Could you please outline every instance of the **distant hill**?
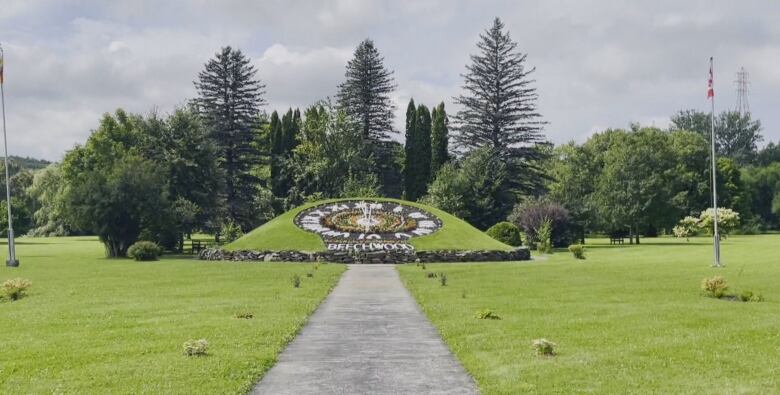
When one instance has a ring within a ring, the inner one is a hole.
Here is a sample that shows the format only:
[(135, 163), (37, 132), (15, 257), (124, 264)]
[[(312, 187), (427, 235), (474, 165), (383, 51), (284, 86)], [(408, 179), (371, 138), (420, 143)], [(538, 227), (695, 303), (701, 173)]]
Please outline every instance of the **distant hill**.
[[(15, 168), (22, 170), (36, 170), (41, 169), (47, 166), (53, 162), (45, 160), (28, 157), (23, 157), (10, 155), (9, 158), (9, 162), (11, 162), (11, 166), (9, 166), (9, 170), (13, 170)], [(1, 157), (0, 161), (2, 161)]]

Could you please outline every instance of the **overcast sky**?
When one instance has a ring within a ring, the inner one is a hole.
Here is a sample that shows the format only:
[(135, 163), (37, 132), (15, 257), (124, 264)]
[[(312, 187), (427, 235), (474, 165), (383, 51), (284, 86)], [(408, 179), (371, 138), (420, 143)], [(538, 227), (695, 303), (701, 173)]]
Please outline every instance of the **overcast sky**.
[(780, 23), (779, 1), (445, 1), (370, 1), (366, 0), (300, 1), (197, 0), (183, 1), (126, 0), (0, 0), (0, 39), (6, 51), (5, 86), (10, 153), (57, 160), (76, 143), (83, 143), (103, 113), (122, 107), (130, 111), (147, 113), (154, 108), (166, 113), (195, 95), (192, 82), (205, 62), (223, 45), (237, 46), (253, 59), (260, 79), (267, 85), (267, 112), (308, 105), (334, 94), (355, 46), (364, 38), (372, 38), (395, 75), (396, 126), (402, 127), (404, 109), (410, 97), (430, 106), (444, 100), (450, 112), (456, 111), (451, 98), (459, 94), (464, 70), (481, 32), (490, 26), (495, 16), (502, 18), (521, 51), (528, 53), (528, 66), (535, 67), (540, 111), (547, 121), (546, 134), (552, 142), (583, 141), (588, 135), (609, 127), (626, 127), (632, 122), (665, 127), (671, 114), (682, 108), (708, 109), (706, 82), (709, 55), (716, 58), (716, 106), (719, 111), (736, 106), (735, 73), (743, 66), (750, 74), (751, 90), (749, 98), (753, 116), (763, 121), (765, 142), (780, 140)]

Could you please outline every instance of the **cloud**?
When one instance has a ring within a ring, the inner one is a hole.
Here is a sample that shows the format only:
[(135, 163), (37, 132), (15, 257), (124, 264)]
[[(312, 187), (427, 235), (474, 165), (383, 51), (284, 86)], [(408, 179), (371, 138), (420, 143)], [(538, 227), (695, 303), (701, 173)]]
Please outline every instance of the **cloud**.
[(461, 93), (462, 74), (481, 34), (497, 15), (502, 18), (521, 51), (528, 53), (528, 66), (535, 67), (540, 111), (547, 121), (546, 134), (553, 142), (585, 139), (591, 132), (608, 127), (626, 127), (633, 121), (661, 126), (670, 115), (682, 108), (708, 109), (704, 95), (708, 56), (716, 57), (717, 108), (730, 109), (735, 101), (733, 74), (743, 65), (751, 75), (751, 104), (754, 116), (762, 120), (768, 140), (780, 140), (780, 115), (775, 110), (780, 82), (780, 26), (775, 20), (780, 11), (780, 2), (760, 1), (741, 4), (725, 0), (686, 2), (667, 0), (639, 3), (619, 3), (590, 0), (541, 2), (497, 0), (483, 2), (432, 0), (336, 0), (292, 1), (126, 0), (106, 2), (94, 0), (4, 0), (0, 20), (0, 36), (6, 49), (6, 88), (10, 152), (58, 160), (66, 149), (85, 140), (103, 113), (121, 107), (133, 112), (168, 111), (195, 95), (192, 82), (205, 63), (224, 44), (239, 47), (251, 58), (267, 88), (268, 110), (304, 107), (335, 93), (355, 46), (366, 37), (373, 39), (395, 77), (396, 126), (400, 131), (409, 97), (431, 106), (444, 101), (450, 114), (458, 111), (451, 98)]

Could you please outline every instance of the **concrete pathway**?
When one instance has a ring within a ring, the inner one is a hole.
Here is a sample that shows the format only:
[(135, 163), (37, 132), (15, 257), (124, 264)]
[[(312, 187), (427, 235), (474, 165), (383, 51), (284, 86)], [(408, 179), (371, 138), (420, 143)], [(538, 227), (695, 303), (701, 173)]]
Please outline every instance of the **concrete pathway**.
[(311, 317), (307, 325), (280, 356), (278, 361), (253, 390), (253, 394), (477, 394), (476, 386), (444, 344), (437, 332), (420, 310), (417, 304), (403, 285), (393, 265), (350, 265), (333, 291)]

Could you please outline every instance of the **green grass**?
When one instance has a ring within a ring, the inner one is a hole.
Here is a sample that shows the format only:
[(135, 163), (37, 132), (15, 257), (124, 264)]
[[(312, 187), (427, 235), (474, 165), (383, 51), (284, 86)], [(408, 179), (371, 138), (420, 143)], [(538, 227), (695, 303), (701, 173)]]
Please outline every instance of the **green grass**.
[[(48, 239), (21, 239), (17, 249), (22, 267), (15, 269), (0, 267), (0, 281), (21, 276), (33, 281), (29, 296), (14, 302), (0, 301), (0, 393), (71, 393), (75, 394), (138, 393), (244, 393), (274, 362), (277, 355), (292, 338), (344, 271), (343, 265), (322, 265), (315, 272), (311, 264), (270, 264), (196, 261), (191, 258), (166, 258), (158, 262), (136, 262), (125, 259), (104, 259), (102, 245), (92, 238), (52, 238)], [(201, 339), (209, 341), (209, 355), (202, 357), (184, 357), (181, 346), (187, 339)], [(295, 273), (302, 276), (302, 288), (292, 288), (291, 279)], [(252, 312), (254, 319), (233, 318), (238, 312)], [(315, 273), (313, 278), (305, 277), (307, 270)]]
[[(275, 251), (286, 250), (323, 251), (325, 246), (320, 237), (314, 233), (302, 230), (293, 223), (293, 219), (301, 211), (312, 206), (337, 201), (345, 199), (332, 199), (300, 206), (277, 217), (224, 247), (229, 250), (240, 250), (244, 249), (259, 250), (271, 250)], [(511, 250), (511, 247), (493, 239), (464, 221), (433, 207), (411, 202), (394, 199), (370, 198), (369, 200), (398, 202), (421, 208), (439, 217), (443, 223), (443, 227), (433, 234), (412, 239), (410, 243), (418, 250)]]
[[(445, 340), (485, 394), (550, 393), (628, 393), (759, 394), (780, 393), (780, 249), (780, 235), (733, 236), (723, 243), (724, 269), (711, 268), (712, 252), (709, 238), (692, 239), (690, 243), (672, 239), (643, 239), (643, 245), (608, 246), (605, 240), (588, 240), (586, 261), (575, 260), (569, 252), (559, 251), (547, 259), (526, 263), (462, 264), (429, 264), (427, 270), (446, 273), (449, 285), (442, 287), (436, 279), (426, 279), (421, 268), (413, 265), (398, 267), (403, 279)], [(699, 287), (702, 277), (725, 276), (734, 291), (750, 290), (764, 294), (766, 301), (759, 303), (738, 303), (702, 297)], [(546, 338), (558, 344), (558, 357), (537, 357), (530, 346), (533, 339)], [(491, 308), (502, 320), (481, 320), (474, 318), (476, 311)]]

